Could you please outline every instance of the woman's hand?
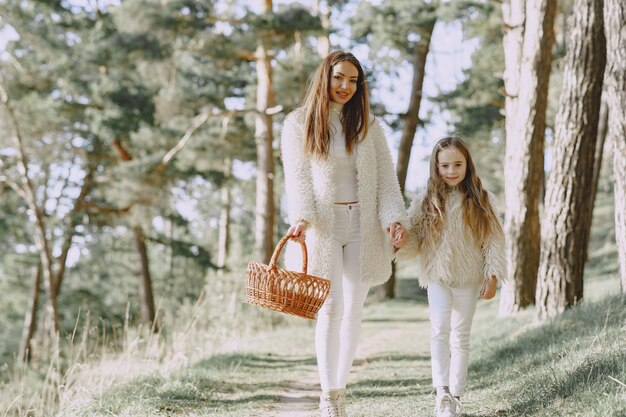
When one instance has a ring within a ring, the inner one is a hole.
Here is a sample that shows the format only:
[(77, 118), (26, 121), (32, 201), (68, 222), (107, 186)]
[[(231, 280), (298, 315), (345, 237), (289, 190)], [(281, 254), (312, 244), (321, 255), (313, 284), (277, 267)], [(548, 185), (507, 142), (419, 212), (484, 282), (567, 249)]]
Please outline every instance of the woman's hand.
[(400, 223), (396, 222), (396, 223), (391, 224), (387, 227), (387, 231), (390, 235), (390, 239), (394, 248), (398, 248), (402, 247), (405, 243), (407, 239), (408, 234), (404, 227)]
[(297, 223), (289, 228), (288, 233), (291, 237), (290, 239), (298, 243), (304, 243), (306, 236), (306, 231), (309, 225), (307, 221), (303, 220), (299, 220)]
[(488, 300), (494, 297), (496, 293), (497, 281), (497, 280), (496, 276), (492, 276), (488, 279), (485, 279), (480, 294), (480, 296), (484, 299)]

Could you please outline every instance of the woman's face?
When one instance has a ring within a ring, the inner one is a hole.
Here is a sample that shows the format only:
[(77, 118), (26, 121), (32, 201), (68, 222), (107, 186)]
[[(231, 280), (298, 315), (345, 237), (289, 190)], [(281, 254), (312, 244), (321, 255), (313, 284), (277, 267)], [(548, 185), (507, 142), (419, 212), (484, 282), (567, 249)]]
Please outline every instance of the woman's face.
[(331, 77), (329, 90), (331, 101), (340, 104), (345, 104), (351, 99), (357, 90), (358, 70), (353, 64), (348, 61), (341, 61), (333, 66), (331, 72)]
[(440, 150), (437, 156), (438, 168), (438, 173), (447, 185), (453, 187), (462, 182), (466, 176), (467, 164), (465, 157), (455, 146), (450, 146)]

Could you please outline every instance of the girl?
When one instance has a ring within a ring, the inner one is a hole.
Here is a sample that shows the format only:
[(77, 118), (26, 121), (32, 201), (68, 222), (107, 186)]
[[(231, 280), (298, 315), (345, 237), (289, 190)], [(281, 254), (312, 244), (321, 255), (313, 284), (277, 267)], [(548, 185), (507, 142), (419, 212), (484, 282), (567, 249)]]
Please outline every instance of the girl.
[(505, 276), (504, 236), (501, 223), (494, 210), (493, 205), (477, 174), (469, 151), (463, 140), (457, 137), (447, 137), (438, 141), (433, 150), (430, 163), (430, 175), (426, 192), (414, 201), (409, 210), (409, 236), (405, 245), (401, 242), (395, 245), (400, 257), (416, 256), (421, 270), (419, 276), (420, 285), (427, 288), (431, 331), (431, 352), (433, 385), (437, 390), (435, 411), (439, 417), (455, 417), (461, 415), (461, 397), (464, 391), (468, 366), (470, 331), (478, 296), (488, 300), (494, 297), (498, 280)]
[(291, 235), (295, 242), (307, 241), (309, 251), (309, 270), (311, 274), (331, 279), (330, 294), (317, 316), (315, 345), (322, 392), (320, 402), (321, 416), (326, 417), (345, 417), (345, 391), (360, 332), (362, 311), (370, 286), (386, 281), (390, 275), (393, 250), (390, 238), (397, 237), (396, 243), (401, 243), (406, 234), (399, 230), (401, 221), (406, 223), (406, 211), (383, 130), (369, 112), (368, 93), (364, 72), (358, 60), (351, 53), (336, 51), (327, 56), (315, 72), (302, 106), (287, 116), (282, 133), (282, 151)]

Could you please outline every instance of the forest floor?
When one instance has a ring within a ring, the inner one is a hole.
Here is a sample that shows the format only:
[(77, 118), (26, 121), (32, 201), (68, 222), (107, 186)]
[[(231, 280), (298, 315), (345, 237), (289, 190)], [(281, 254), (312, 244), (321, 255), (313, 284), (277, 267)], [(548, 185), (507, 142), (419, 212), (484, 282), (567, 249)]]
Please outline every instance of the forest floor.
[[(513, 318), (497, 318), (498, 299), (479, 302), (472, 334), (472, 349), (464, 413), (466, 417), (541, 416), (582, 416), (595, 417), (626, 416), (626, 330), (626, 308), (615, 278), (599, 277), (587, 285), (585, 302), (555, 319), (539, 324), (534, 321), (534, 310), (527, 310)], [(86, 402), (65, 401), (59, 416), (141, 416), (316, 417), (319, 389), (314, 350), (314, 322), (293, 317), (287, 325), (238, 342), (231, 352), (210, 357), (181, 369), (137, 378), (128, 383), (101, 391)], [(434, 400), (430, 376), (428, 305), (422, 297), (388, 301), (366, 305), (360, 345), (348, 388), (348, 412), (351, 417), (412, 417), (433, 415)]]

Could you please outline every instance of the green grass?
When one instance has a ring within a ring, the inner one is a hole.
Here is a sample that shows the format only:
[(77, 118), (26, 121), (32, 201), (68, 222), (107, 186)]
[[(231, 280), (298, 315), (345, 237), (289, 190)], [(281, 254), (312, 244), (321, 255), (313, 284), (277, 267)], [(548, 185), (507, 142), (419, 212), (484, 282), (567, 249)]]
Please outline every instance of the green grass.
[[(626, 415), (626, 389), (621, 383), (626, 382), (626, 313), (624, 299), (616, 294), (618, 288), (615, 278), (598, 278), (587, 284), (586, 292), (592, 295), (575, 308), (548, 322), (536, 324), (533, 310), (528, 310), (513, 318), (497, 318), (497, 299), (479, 303), (472, 335), (472, 352), (465, 403), (467, 417), (563, 416), (616, 417)], [(299, 383), (315, 384), (312, 322), (287, 318), (287, 325), (240, 341), (232, 353), (216, 355), (170, 373), (145, 376), (104, 391), (81, 408), (70, 401), (61, 415), (93, 416), (108, 415), (141, 416), (169, 415), (244, 417), (273, 415), (269, 411), (285, 389)], [(371, 351), (367, 360), (356, 365), (349, 384), (349, 411), (351, 417), (380, 416), (408, 417), (432, 415), (433, 397), (430, 376), (427, 307), (424, 299), (389, 301), (368, 306), (364, 320), (362, 339)]]

